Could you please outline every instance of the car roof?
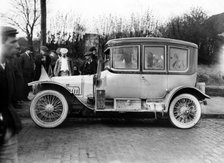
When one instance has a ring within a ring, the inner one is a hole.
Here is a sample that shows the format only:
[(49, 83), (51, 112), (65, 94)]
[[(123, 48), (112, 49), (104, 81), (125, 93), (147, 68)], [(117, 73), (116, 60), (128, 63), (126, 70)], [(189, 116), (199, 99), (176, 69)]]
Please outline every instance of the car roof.
[(122, 38), (109, 40), (106, 45), (107, 46), (114, 46), (130, 43), (162, 43), (179, 44), (189, 46), (196, 48), (197, 48), (199, 47), (195, 44), (194, 43), (180, 40), (167, 38), (155, 37), (132, 37), (128, 38)]

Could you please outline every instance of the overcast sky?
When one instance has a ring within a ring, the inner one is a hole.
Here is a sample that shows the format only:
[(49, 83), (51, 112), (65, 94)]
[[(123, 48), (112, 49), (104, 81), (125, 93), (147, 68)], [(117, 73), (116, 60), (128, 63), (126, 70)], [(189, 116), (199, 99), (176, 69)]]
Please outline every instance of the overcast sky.
[(131, 12), (137, 12), (141, 13), (148, 9), (153, 11), (153, 13), (158, 19), (162, 20), (166, 20), (173, 16), (179, 15), (190, 10), (190, 8), (195, 7), (202, 7), (206, 11), (208, 15), (218, 14), (224, 12), (224, 0), (48, 0), (48, 7), (50, 14), (55, 14), (56, 11), (59, 10), (67, 12), (68, 11), (72, 11), (82, 15), (85, 18), (91, 19), (91, 17), (111, 13), (115, 15), (126, 16), (130, 15)]
[[(190, 10), (191, 7), (202, 7), (206, 11), (208, 15), (218, 14), (224, 12), (224, 0), (47, 0), (47, 7), (50, 15), (54, 15), (58, 11), (65, 12), (72, 11), (77, 13), (83, 16), (84, 18), (91, 19), (91, 17), (111, 13), (115, 15), (128, 16), (132, 12), (138, 12), (140, 13), (148, 9), (152, 10), (157, 17), (162, 20), (167, 19), (173, 16), (179, 15), (185, 12)], [(3, 12), (7, 12), (9, 8), (9, 2), (12, 0), (1, 0), (0, 11)]]
[[(92, 18), (97, 18), (97, 17), (111, 14), (115, 16), (124, 17), (128, 17), (132, 12), (141, 14), (147, 10), (150, 10), (157, 20), (158, 19), (161, 23), (167, 21), (171, 17), (179, 15), (188, 12), (191, 8), (196, 7), (201, 7), (209, 16), (211, 15), (218, 14), (224, 12), (224, 0), (47, 0), (48, 19), (54, 17), (58, 11), (66, 13), (71, 12), (76, 14), (89, 23), (92, 24), (91, 20), (95, 20)], [(6, 13), (10, 8), (9, 2), (14, 0), (1, 0), (0, 11)]]

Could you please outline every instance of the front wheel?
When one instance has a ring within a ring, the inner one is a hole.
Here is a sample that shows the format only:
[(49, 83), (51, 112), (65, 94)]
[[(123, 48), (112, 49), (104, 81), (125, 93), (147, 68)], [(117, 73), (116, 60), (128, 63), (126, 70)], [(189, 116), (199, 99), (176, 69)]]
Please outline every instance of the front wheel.
[(175, 97), (171, 103), (169, 110), (169, 117), (172, 124), (176, 127), (184, 129), (191, 128), (197, 124), (200, 119), (201, 115), (201, 106), (197, 98), (190, 94), (182, 94), (176, 97)]
[(53, 90), (46, 90), (39, 92), (34, 98), (31, 103), (30, 110), (30, 114), (32, 119), (38, 126), (46, 128), (52, 128), (56, 127), (62, 123), (66, 118), (68, 113), (68, 105), (67, 101), (64, 96), (64, 95), (57, 91)]

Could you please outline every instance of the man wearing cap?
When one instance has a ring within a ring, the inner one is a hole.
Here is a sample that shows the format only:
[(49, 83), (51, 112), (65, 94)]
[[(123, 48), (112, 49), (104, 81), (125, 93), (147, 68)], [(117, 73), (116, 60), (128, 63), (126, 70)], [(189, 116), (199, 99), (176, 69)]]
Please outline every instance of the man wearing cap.
[(95, 66), (96, 64), (96, 70), (94, 71), (97, 71), (98, 58), (97, 51), (97, 50), (94, 46), (90, 48), (89, 51), (90, 53), (91, 51), (91, 56), (94, 63)]
[(25, 48), (25, 52), (21, 54), (20, 59), (22, 61), (20, 61), (22, 69), (24, 81), (24, 92), (23, 90), (24, 94), (23, 99), (25, 101), (29, 101), (29, 99), (27, 98), (30, 91), (31, 91), (31, 87), (27, 85), (29, 84), (28, 83), (33, 81), (34, 77), (34, 66), (35, 68), (34, 60), (31, 49), (27, 47)]
[(1, 41), (0, 64), (0, 100), (0, 136), (0, 162), (18, 162), (17, 147), (17, 135), (18, 133), (21, 129), (21, 122), (19, 118), (14, 110), (12, 105), (13, 97), (15, 94), (15, 85), (16, 87), (14, 72), (13, 68), (14, 68), (11, 61), (13, 57), (17, 53), (19, 49), (19, 45), (16, 38), (17, 30), (11, 27), (5, 26), (1, 26), (0, 29)]
[(94, 46), (90, 48), (89, 51), (90, 52), (92, 53), (92, 57), (93, 61), (97, 63), (97, 57), (96, 48)]
[(54, 75), (57, 76), (69, 76), (73, 75), (73, 64), (71, 59), (67, 57), (68, 49), (64, 48), (60, 48), (61, 57), (57, 60), (55, 66), (54, 71)]
[(60, 49), (62, 48), (57, 48), (56, 50), (56, 54), (59, 56), (57, 57), (61, 57), (61, 54)]
[(86, 52), (84, 55), (85, 59), (84, 63), (81, 67), (81, 71), (82, 75), (86, 75), (95, 74), (97, 69), (97, 65), (96, 62), (94, 62), (91, 55), (93, 54), (90, 52)]

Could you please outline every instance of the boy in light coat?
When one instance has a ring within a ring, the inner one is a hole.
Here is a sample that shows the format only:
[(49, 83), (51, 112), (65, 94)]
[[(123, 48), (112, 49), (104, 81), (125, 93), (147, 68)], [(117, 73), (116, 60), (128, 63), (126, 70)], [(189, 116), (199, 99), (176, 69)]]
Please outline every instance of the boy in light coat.
[(73, 64), (72, 59), (71, 59), (67, 57), (68, 49), (64, 48), (61, 48), (60, 51), (61, 55), (56, 62), (54, 69), (54, 75), (57, 76), (69, 76), (73, 75)]

